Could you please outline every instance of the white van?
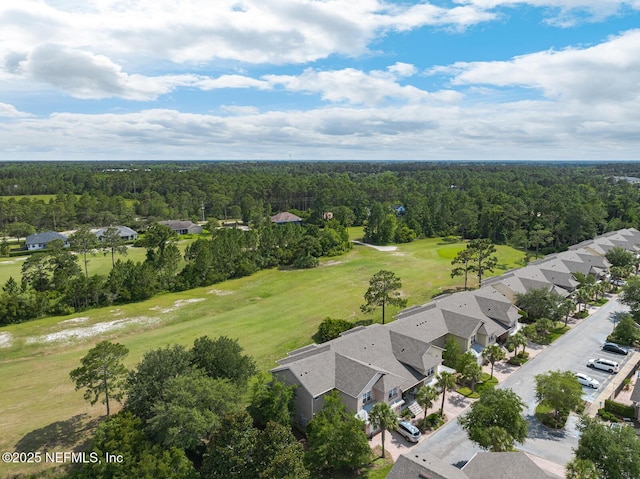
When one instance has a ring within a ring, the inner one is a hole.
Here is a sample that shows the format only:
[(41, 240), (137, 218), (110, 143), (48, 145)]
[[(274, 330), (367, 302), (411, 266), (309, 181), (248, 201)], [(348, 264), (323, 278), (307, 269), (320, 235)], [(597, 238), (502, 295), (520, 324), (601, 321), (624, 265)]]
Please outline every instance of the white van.
[(610, 373), (617, 373), (619, 370), (619, 365), (617, 362), (607, 359), (601, 358), (596, 359), (590, 359), (587, 363), (587, 367), (608, 371)]
[(417, 443), (421, 437), (421, 433), (417, 427), (407, 421), (399, 421), (396, 430), (409, 441), (412, 442)]

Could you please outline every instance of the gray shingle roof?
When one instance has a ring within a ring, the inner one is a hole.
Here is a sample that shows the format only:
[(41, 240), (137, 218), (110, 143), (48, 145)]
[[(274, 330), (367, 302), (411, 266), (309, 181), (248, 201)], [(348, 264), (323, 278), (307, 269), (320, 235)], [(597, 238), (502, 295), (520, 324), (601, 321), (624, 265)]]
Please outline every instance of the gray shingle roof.
[(422, 479), (425, 477), (435, 479), (470, 479), (464, 472), (434, 456), (427, 453), (410, 453), (399, 456), (390, 472), (387, 476), (387, 479)]
[(530, 479), (549, 479), (558, 477), (543, 470), (536, 464), (525, 454), (521, 452), (485, 452), (477, 453), (461, 470), (471, 479), (512, 479), (515, 477)]
[[(130, 228), (126, 226), (113, 226), (112, 228), (117, 229), (119, 236), (124, 237), (134, 236), (138, 234), (137, 232)], [(104, 227), (98, 229), (94, 231), (95, 235), (99, 238), (104, 235), (108, 228)]]
[(60, 233), (53, 231), (48, 231), (27, 236), (25, 242), (26, 245), (33, 244), (46, 244), (56, 239), (60, 239), (64, 242), (66, 242), (68, 238), (64, 235)]

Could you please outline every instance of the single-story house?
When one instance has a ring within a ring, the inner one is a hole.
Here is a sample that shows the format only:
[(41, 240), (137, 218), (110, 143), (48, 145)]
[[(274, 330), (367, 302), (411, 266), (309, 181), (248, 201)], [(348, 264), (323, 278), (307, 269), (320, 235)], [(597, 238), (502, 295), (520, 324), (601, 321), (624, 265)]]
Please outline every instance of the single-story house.
[(173, 230), (179, 235), (190, 234), (202, 234), (202, 226), (201, 226), (190, 221), (167, 220), (158, 222), (159, 224), (164, 225), (169, 227)]
[(270, 217), (271, 222), (277, 224), (302, 224), (303, 220), (298, 216), (289, 212), (282, 212)]
[(51, 241), (56, 240), (62, 240), (66, 248), (69, 245), (67, 236), (57, 232), (53, 231), (49, 231), (26, 236), (25, 246), (28, 251), (40, 250), (44, 250)]
[(559, 479), (559, 476), (544, 470), (523, 452), (479, 452), (474, 455), (463, 467), (459, 469), (435, 456), (427, 453), (411, 453), (400, 456), (387, 476), (387, 479), (471, 479), (504, 478), (519, 477), (529, 479)]
[[(132, 229), (128, 227), (124, 226), (112, 226), (111, 228), (117, 229), (119, 237), (124, 241), (135, 241), (138, 237), (138, 233)], [(104, 235), (108, 228), (100, 228), (94, 231), (95, 234), (99, 241), (103, 241)]]

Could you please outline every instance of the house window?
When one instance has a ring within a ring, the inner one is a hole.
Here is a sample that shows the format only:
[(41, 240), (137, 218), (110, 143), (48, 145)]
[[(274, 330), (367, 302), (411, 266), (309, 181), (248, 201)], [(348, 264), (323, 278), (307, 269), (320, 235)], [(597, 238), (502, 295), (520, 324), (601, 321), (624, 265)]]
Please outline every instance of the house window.
[(476, 337), (474, 334), (471, 338), (471, 344), (475, 343), (476, 341)]
[(371, 391), (367, 391), (369, 392), (364, 393), (362, 397), (362, 401), (364, 405), (365, 404), (371, 401)]
[(397, 388), (393, 388), (393, 389), (389, 391), (388, 398), (389, 399), (391, 399), (398, 395), (397, 391)]
[(427, 376), (431, 376), (433, 375), (435, 371), (434, 367), (432, 367), (427, 370)]

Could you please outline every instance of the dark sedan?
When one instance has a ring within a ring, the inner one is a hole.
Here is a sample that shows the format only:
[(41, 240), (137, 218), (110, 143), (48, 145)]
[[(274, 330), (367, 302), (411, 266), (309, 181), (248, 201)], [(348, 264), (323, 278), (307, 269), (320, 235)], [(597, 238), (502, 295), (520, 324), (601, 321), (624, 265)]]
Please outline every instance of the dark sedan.
[(624, 347), (614, 343), (605, 343), (602, 349), (606, 351), (612, 352), (618, 354), (627, 355), (628, 353), (628, 349)]

